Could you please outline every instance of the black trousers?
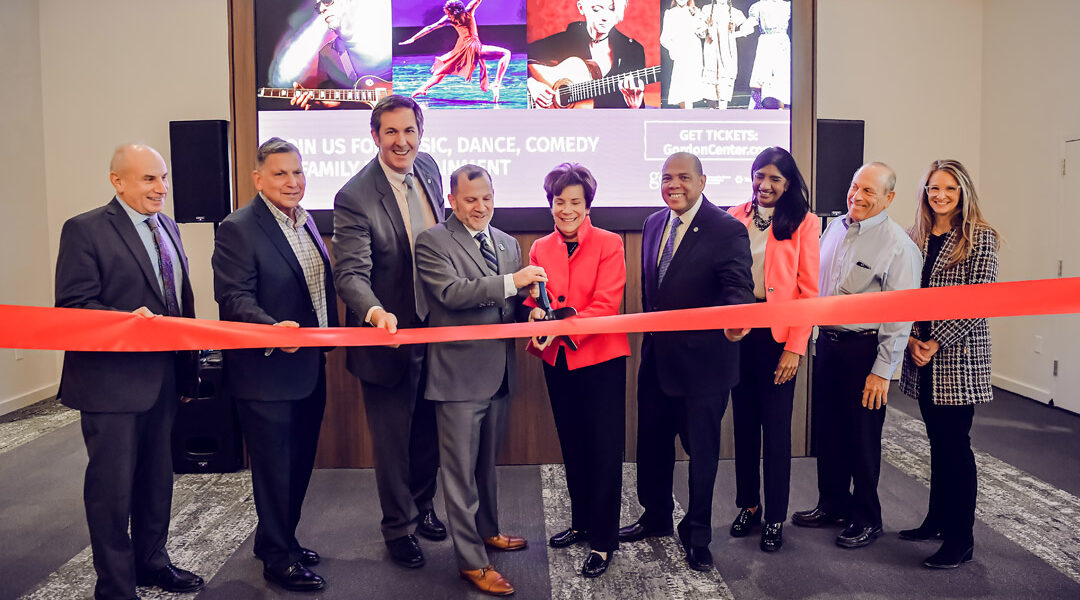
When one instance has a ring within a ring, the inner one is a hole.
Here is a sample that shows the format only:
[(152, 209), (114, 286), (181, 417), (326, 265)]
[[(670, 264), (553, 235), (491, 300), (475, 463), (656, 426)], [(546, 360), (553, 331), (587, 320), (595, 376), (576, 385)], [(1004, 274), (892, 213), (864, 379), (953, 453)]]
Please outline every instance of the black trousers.
[(564, 351), (560, 352), (554, 366), (544, 363), (544, 374), (564, 461), (567, 487), (571, 502), (573, 530), (588, 531), (588, 541), (593, 550), (607, 552), (617, 549), (621, 501), (622, 467), (625, 439), (625, 390), (626, 386), (625, 357), (618, 357), (601, 363), (572, 370), (567, 369)]
[(973, 531), (978, 483), (976, 465), (970, 442), (970, 434), (974, 413), (974, 405), (933, 405), (932, 374), (929, 365), (920, 370), (920, 395), (919, 404), (930, 444), (931, 458), (931, 474), (929, 506), (924, 524), (941, 531), (945, 542), (965, 547), (973, 544)]
[(312, 472), (326, 400), (326, 378), (324, 369), (311, 395), (304, 399), (283, 401), (261, 401), (257, 399), (237, 399), (238, 416), (250, 456), (254, 499), (259, 520), (254, 539), (254, 552), (268, 567), (282, 568), (300, 560), (300, 546), (295, 535)]
[(678, 528), (681, 539), (692, 546), (707, 545), (711, 540), (712, 529), (711, 522), (712, 495), (718, 464), (722, 419), (726, 408), (729, 389), (719, 389), (706, 396), (668, 396), (662, 390), (658, 381), (655, 362), (650, 352), (645, 352), (639, 372), (638, 395), (637, 494), (644, 511), (640, 522), (650, 529), (667, 529), (671, 527), (674, 504), (672, 493), (675, 456), (674, 440), (677, 434), (689, 458), (689, 502), (685, 516)]
[(361, 380), (366, 415), (370, 434), (372, 438), (376, 484), (383, 516), (381, 526), (384, 539), (390, 541), (412, 533), (419, 511), (430, 510), (435, 492), (439, 458), (434, 404), (423, 398), (425, 374), (425, 345), (415, 345), (408, 372), (397, 385), (390, 387), (380, 386)]
[(158, 399), (149, 411), (138, 413), (81, 413), (81, 426), (89, 460), (85, 475), (84, 500), (97, 580), (94, 593), (97, 600), (127, 599), (136, 597), (136, 574), (168, 567), (170, 559), (165, 548), (170, 517), (173, 482), (171, 432), (179, 401), (174, 374), (170, 370), (162, 384)]
[(876, 358), (878, 338), (874, 335), (848, 336), (835, 342), (822, 334), (818, 339), (813, 381), (815, 422), (815, 435), (819, 440), (817, 465), (819, 497), (818, 506), (830, 514), (849, 515), (853, 523), (859, 526), (881, 526), (881, 511), (877, 488), (880, 472), (881, 437), (886, 411), (884, 406), (876, 410), (867, 409), (860, 404), (865, 383)]
[(764, 518), (767, 523), (784, 522), (787, 518), (791, 463), (791, 423), (795, 385), (795, 378), (781, 385), (774, 384), (775, 369), (785, 346), (773, 340), (771, 330), (767, 328), (754, 328), (740, 343), (740, 380), (731, 392), (734, 432), (736, 479), (736, 505), (740, 508), (753, 508), (760, 504), (760, 489), (761, 483), (759, 454), (763, 449), (764, 463)]

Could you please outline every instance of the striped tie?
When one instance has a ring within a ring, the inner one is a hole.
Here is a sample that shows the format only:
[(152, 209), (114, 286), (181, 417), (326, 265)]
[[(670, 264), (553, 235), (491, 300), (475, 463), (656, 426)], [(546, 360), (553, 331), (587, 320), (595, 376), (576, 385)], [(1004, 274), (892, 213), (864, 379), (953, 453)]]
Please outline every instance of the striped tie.
[(492, 272), (498, 274), (498, 265), (497, 258), (495, 254), (487, 240), (487, 236), (482, 232), (475, 234), (475, 239), (480, 243), (480, 251), (487, 265)]
[(676, 233), (678, 228), (682, 223), (680, 218), (676, 216), (672, 220), (668, 238), (662, 252), (658, 267), (658, 278), (657, 285), (661, 284), (672, 260), (675, 248)]

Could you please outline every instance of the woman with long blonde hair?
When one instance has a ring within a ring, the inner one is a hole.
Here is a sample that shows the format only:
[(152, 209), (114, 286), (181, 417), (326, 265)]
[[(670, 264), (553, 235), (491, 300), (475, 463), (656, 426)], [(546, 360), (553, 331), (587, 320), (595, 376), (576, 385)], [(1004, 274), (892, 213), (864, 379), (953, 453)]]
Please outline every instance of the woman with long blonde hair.
[[(899, 532), (903, 539), (920, 541), (939, 539), (944, 540), (938, 551), (923, 562), (930, 568), (955, 568), (972, 558), (974, 514), (977, 491), (977, 473), (969, 435), (976, 404), (991, 401), (991, 339), (986, 318), (916, 322), (913, 327), (903, 365), (901, 390), (919, 402), (931, 448), (931, 481), (928, 513), (919, 527)], [(996, 231), (984, 220), (970, 175), (959, 161), (945, 159), (932, 162), (920, 188), (915, 223), (908, 233), (923, 252), (922, 288), (987, 283), (997, 280), (999, 239)]]

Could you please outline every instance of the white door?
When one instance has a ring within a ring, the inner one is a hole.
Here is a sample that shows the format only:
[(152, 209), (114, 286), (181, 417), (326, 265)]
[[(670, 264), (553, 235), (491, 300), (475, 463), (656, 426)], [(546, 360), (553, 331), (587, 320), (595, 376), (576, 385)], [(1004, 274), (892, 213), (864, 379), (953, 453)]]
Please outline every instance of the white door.
[[(1057, 373), (1053, 380), (1053, 404), (1075, 413), (1080, 413), (1080, 315), (1053, 316), (1057, 342), (1053, 345), (1056, 349)], [(1080, 244), (1075, 235), (1075, 224), (1080, 222), (1080, 139), (1074, 139), (1065, 143), (1063, 194), (1063, 217), (1060, 221), (1073, 233), (1062, 236), (1062, 277), (1080, 277)]]

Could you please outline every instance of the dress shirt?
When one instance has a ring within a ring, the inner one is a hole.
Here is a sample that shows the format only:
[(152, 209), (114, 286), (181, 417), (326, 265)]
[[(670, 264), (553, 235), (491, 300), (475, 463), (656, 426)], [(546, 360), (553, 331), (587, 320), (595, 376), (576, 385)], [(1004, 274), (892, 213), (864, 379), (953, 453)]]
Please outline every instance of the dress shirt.
[[(159, 287), (164, 298), (164, 283), (160, 265), (160, 257), (149, 226), (147, 220), (156, 215), (145, 215), (138, 212), (121, 199), (117, 198), (118, 202), (124, 209), (131, 220), (139, 237), (148, 253)], [(173, 280), (178, 287), (174, 290), (178, 305), (182, 313), (183, 309), (181, 295), (179, 287), (183, 279), (183, 274), (181, 260), (170, 236), (162, 226), (161, 237), (166, 247), (161, 251), (168, 251), (172, 258)]]
[(703, 196), (699, 196), (692, 207), (687, 210), (684, 214), (680, 215), (671, 209), (667, 218), (667, 224), (661, 237), (658, 254), (657, 263), (658, 266), (663, 255), (663, 251), (670, 233), (672, 219), (678, 216), (681, 222), (681, 226), (677, 229), (672, 256), (676, 253), (688, 229), (701, 206)]
[[(513, 280), (513, 274), (503, 274), (504, 282), (504, 298), (515, 296), (518, 292)], [(498, 255), (498, 252), (491, 234), (490, 225), (484, 228), (484, 234), (492, 252)], [(462, 222), (477, 248), (479, 249), (481, 245), (476, 235), (481, 232), (473, 230)]]
[(327, 327), (327, 314), (325, 280), (325, 267), (322, 254), (305, 227), (309, 215), (300, 205), (295, 208), (296, 220), (291, 219), (270, 201), (260, 191), (259, 196), (264, 201), (292, 249), (303, 272), (313, 307), (316, 313), (319, 327)]
[[(765, 278), (765, 258), (767, 245), (771, 230), (771, 225), (764, 230), (760, 230), (751, 218), (747, 228), (749, 237), (752, 262), (751, 272), (754, 283), (754, 295), (756, 299), (762, 300), (766, 299)], [(758, 213), (761, 218), (769, 219), (773, 214), (775, 207), (758, 207)]]
[[(821, 239), (820, 270), (820, 296), (827, 296), (910, 289), (918, 288), (922, 261), (921, 252), (902, 228), (888, 217), (885, 210), (877, 215), (859, 222), (852, 222), (848, 216), (832, 220)], [(824, 328), (839, 331), (878, 330), (877, 357), (870, 372), (889, 380), (903, 357), (913, 322), (895, 322), (840, 325), (832, 325)]]

